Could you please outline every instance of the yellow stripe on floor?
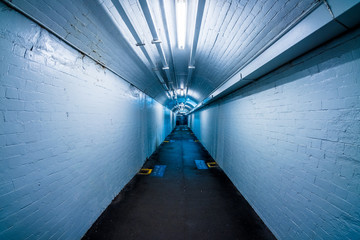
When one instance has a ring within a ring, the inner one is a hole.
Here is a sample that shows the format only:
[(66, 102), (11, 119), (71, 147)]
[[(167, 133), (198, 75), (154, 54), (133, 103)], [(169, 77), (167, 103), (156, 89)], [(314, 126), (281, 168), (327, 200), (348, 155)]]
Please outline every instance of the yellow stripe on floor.
[(147, 175), (151, 174), (152, 170), (153, 169), (144, 168), (140, 169), (141, 170), (137, 173), (140, 175)]

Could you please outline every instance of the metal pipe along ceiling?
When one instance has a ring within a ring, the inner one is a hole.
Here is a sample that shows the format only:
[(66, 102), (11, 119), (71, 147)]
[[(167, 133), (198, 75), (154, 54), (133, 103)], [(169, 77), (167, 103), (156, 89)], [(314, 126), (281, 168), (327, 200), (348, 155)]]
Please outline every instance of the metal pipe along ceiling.
[(186, 91), (185, 96), (186, 98), (188, 94), (188, 88), (190, 87), (192, 74), (195, 68), (195, 57), (198, 43), (201, 25), (204, 10), (205, 6), (205, 0), (199, 0), (198, 3), (196, 19), (194, 34), (193, 44), (192, 44), (189, 62), (188, 67), (188, 74), (185, 87), (186, 87)]
[(165, 71), (168, 81), (171, 81), (170, 70), (168, 65), (166, 59), (163, 48), (161, 44), (162, 43), (158, 36), (158, 34), (152, 17), (151, 14), (147, 0), (141, 0), (140, 3), (142, 9), (149, 28), (153, 38), (152, 43), (155, 44), (162, 63), (163, 67), (162, 69)]
[(136, 41), (136, 45), (139, 46), (144, 55), (150, 64), (157, 77), (166, 91), (170, 91), (167, 85), (157, 67), (156, 67), (148, 53), (144, 47), (145, 43), (143, 43), (140, 37), (133, 26), (125, 11), (122, 6), (118, 0), (111, 0), (120, 15), (127, 26), (132, 35)]

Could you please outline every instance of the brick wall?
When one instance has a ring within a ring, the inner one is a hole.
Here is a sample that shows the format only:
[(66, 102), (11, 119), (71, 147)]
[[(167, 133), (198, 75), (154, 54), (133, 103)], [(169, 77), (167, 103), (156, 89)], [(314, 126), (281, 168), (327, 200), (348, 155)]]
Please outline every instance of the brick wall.
[(134, 176), (145, 160), (155, 149), (173, 128), (175, 118), (171, 112), (114, 74), (73, 49), (22, 15), (0, 3), (0, 239), (80, 239), (90, 226), (129, 180)]
[(315, 50), (219, 101), (189, 116), (191, 127), (200, 140), (278, 239), (360, 239), (360, 33), (359, 29)]

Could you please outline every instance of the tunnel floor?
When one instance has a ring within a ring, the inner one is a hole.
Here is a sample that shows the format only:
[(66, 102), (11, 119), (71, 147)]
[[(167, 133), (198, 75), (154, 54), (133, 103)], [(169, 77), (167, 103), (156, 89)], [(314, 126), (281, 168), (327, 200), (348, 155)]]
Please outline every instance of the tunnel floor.
[[(206, 169), (198, 169), (195, 160), (203, 160), (206, 164), (214, 161), (192, 132), (187, 126), (177, 126), (156, 151), (146, 162), (143, 167), (160, 170), (147, 175), (136, 175), (119, 194), (107, 208), (88, 231), (82, 239), (199, 239), (276, 239), (269, 230), (219, 167), (211, 165)], [(208, 166), (202, 162), (198, 161), (200, 167)], [(166, 167), (155, 167), (155, 165), (166, 165)], [(160, 175), (165, 168), (164, 176)]]

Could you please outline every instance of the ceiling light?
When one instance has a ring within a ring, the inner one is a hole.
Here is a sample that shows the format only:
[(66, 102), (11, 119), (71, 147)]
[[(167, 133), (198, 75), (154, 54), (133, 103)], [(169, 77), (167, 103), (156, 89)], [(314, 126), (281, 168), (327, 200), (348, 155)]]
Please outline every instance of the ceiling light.
[(186, 0), (175, 0), (176, 2), (176, 18), (177, 30), (178, 48), (180, 49), (184, 49), (185, 45), (186, 35), (186, 27), (187, 11)]

